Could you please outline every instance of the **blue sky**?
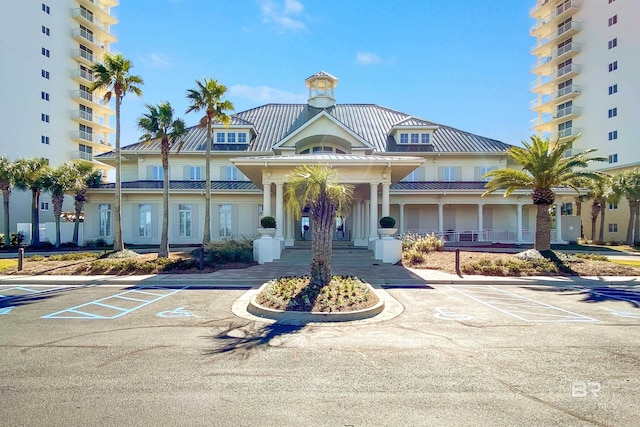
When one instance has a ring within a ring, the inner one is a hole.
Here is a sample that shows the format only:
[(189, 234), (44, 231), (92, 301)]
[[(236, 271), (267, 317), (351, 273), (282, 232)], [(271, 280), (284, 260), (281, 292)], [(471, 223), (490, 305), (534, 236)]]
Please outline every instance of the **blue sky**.
[(268, 103), (304, 103), (309, 96), (303, 80), (322, 69), (340, 79), (335, 94), (338, 103), (374, 103), (425, 119), (514, 144), (530, 137), (529, 82), (534, 78), (529, 72), (534, 59), (528, 52), (534, 41), (527, 33), (532, 22), (527, 13), (534, 2), (525, 0), (461, 1), (409, 0), (122, 0), (112, 11), (120, 22), (111, 29), (120, 41), (112, 45), (112, 51), (121, 53), (134, 63), (133, 73), (144, 78), (143, 97), (139, 99), (130, 94), (125, 97), (122, 115), (122, 145), (135, 143), (141, 134), (136, 128), (136, 120), (144, 111), (144, 104), (168, 100), (188, 125), (198, 124), (199, 113), (184, 114), (188, 105), (186, 90), (195, 87), (195, 79), (214, 78), (228, 87), (227, 97), (234, 105), (237, 112)]

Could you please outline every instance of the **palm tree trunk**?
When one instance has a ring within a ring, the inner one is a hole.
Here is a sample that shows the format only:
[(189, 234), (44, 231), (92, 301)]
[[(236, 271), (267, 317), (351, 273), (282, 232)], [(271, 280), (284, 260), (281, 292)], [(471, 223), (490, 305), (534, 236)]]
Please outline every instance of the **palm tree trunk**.
[(211, 149), (212, 139), (211, 119), (208, 117), (207, 124), (207, 132), (205, 170), (205, 210), (204, 221), (203, 244), (204, 245), (208, 244), (211, 239), (210, 220), (211, 216), (211, 168), (210, 164), (211, 160)]
[(551, 218), (549, 212), (550, 204), (538, 204), (537, 207), (536, 226), (536, 230), (534, 248), (539, 251), (547, 251), (551, 249), (551, 239), (550, 235), (551, 229)]
[(313, 220), (312, 239), (312, 258), (310, 266), (310, 285), (326, 286), (331, 280), (331, 276), (330, 261), (332, 249), (332, 240), (334, 225), (334, 219), (336, 211), (336, 206), (326, 199), (324, 204), (317, 206), (312, 215)]
[(80, 217), (82, 210), (83, 206), (83, 202), (79, 200), (78, 199), (78, 194), (77, 194), (74, 202), (75, 214), (74, 229), (72, 242), (77, 246), (79, 242), (78, 243), (79, 237), (79, 231)]
[(592, 203), (591, 208), (590, 219), (591, 217), (591, 241), (593, 242), (595, 241), (596, 225), (596, 221), (598, 216), (600, 212), (600, 207), (597, 201), (595, 199)]
[(629, 219), (627, 229), (626, 239), (626, 243), (633, 246), (633, 235), (635, 220), (635, 216), (637, 209), (637, 201), (633, 200), (628, 200), (629, 210)]
[(162, 154), (163, 176), (163, 203), (162, 224), (161, 239), (158, 254), (158, 258), (168, 258), (169, 256), (168, 231), (169, 209), (169, 164), (168, 160), (169, 152), (169, 148), (164, 146), (169, 144), (164, 141), (162, 143)]
[(9, 247), (11, 242), (10, 233), (10, 221), (9, 204), (10, 192), (5, 189), (2, 190), (3, 196), (4, 222), (4, 244), (5, 248)]
[(32, 231), (31, 246), (39, 246), (40, 242), (39, 223), (39, 197), (40, 193), (39, 189), (32, 189)]
[(64, 200), (64, 194), (55, 194), (52, 198), (52, 202), (54, 210), (54, 217), (56, 233), (56, 238), (55, 247), (58, 248), (61, 246), (60, 219), (60, 216), (62, 212), (62, 208)]
[(604, 242), (604, 232), (605, 220), (606, 204), (604, 201), (601, 205), (600, 209), (601, 213), (600, 219), (599, 240), (600, 244)]
[(114, 234), (113, 251), (123, 251), (124, 247), (122, 235), (121, 216), (121, 171), (122, 167), (120, 135), (120, 108), (122, 99), (121, 94), (116, 91), (116, 124), (115, 151), (116, 159), (115, 182), (114, 216)]

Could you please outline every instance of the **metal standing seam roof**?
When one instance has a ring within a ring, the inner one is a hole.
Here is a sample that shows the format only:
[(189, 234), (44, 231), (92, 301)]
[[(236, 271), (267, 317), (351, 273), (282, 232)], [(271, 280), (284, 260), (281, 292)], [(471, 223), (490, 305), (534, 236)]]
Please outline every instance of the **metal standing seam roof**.
[[(257, 135), (249, 142), (246, 152), (267, 152), (272, 151), (273, 146), (324, 110), (351, 131), (370, 143), (374, 148), (374, 152), (382, 153), (395, 150), (399, 146), (389, 134), (394, 126), (439, 126), (433, 133), (428, 151), (438, 153), (497, 153), (506, 151), (511, 145), (490, 138), (484, 137), (447, 126), (423, 120), (401, 112), (373, 104), (340, 104), (324, 109), (315, 108), (305, 104), (268, 104), (238, 113), (232, 116), (232, 125), (243, 126), (252, 126)], [(183, 152), (205, 151), (206, 129), (195, 126), (189, 128), (182, 147)], [(155, 141), (148, 143), (137, 143), (123, 147), (121, 152), (136, 151), (160, 152), (160, 143)], [(114, 157), (113, 151), (95, 157), (104, 159)]]
[[(241, 190), (256, 191), (260, 190), (252, 181), (212, 181), (211, 186), (212, 190), (231, 190), (236, 191)], [(137, 181), (122, 182), (121, 187), (123, 190), (132, 189), (163, 190), (163, 180), (139, 180)], [(169, 186), (170, 190), (205, 190), (205, 181), (177, 180), (171, 180)], [(103, 189), (111, 189), (115, 188), (115, 183), (105, 183), (96, 188)]]
[(482, 181), (404, 181), (396, 183), (391, 186), (391, 190), (425, 191), (461, 190), (486, 190), (485, 186), (486, 182)]

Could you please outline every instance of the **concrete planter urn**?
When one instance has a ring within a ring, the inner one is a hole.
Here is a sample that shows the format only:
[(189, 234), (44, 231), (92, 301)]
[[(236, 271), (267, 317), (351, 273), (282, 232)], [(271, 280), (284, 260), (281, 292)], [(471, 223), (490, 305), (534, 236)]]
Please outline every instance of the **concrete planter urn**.
[(381, 238), (390, 239), (391, 239), (393, 235), (397, 233), (397, 228), (378, 228), (377, 231)]
[(259, 235), (263, 237), (264, 238), (272, 237), (275, 236), (276, 232), (276, 228), (267, 228), (259, 227), (257, 230)]
[(263, 238), (267, 238), (275, 236), (276, 232), (276, 221), (274, 217), (269, 216), (265, 216), (260, 219), (260, 223), (261, 227), (258, 228), (258, 232)]

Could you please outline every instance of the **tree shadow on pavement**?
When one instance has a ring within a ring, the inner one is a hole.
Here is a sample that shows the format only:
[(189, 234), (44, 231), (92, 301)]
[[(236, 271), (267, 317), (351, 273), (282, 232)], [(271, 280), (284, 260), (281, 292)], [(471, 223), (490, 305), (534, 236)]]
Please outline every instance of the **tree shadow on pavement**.
[(268, 324), (257, 322), (249, 322), (239, 326), (232, 323), (225, 327), (218, 333), (210, 337), (213, 345), (210, 349), (205, 351), (205, 355), (233, 354), (247, 359), (252, 353), (272, 347), (277, 347), (281, 345), (283, 338), (296, 334), (306, 326), (305, 324), (293, 325), (282, 324), (277, 322)]
[(525, 286), (522, 288), (540, 292), (551, 292), (564, 295), (579, 295), (583, 297), (581, 301), (589, 303), (597, 303), (611, 301), (627, 302), (636, 308), (640, 308), (640, 288), (630, 286), (626, 290), (624, 286), (617, 285), (615, 286), (604, 286), (590, 287), (575, 285), (577, 286), (565, 287), (535, 286)]
[(59, 296), (60, 294), (76, 288), (56, 288), (54, 289), (37, 292), (28, 293), (12, 295), (6, 295), (0, 296), (0, 308), (14, 307), (24, 305), (35, 303), (48, 299)]

